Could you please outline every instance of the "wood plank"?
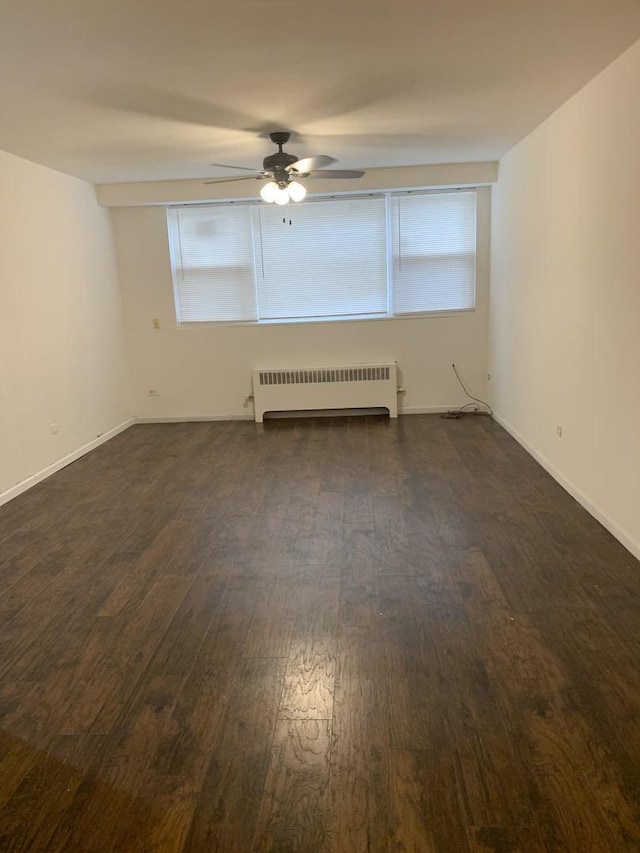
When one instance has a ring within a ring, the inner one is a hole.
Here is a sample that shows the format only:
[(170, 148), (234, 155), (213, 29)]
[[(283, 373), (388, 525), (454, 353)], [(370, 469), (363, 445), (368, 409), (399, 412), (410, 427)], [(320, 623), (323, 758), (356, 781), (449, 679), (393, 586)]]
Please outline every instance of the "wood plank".
[(336, 640), (331, 638), (314, 638), (302, 641), (295, 641), (292, 645), (286, 667), (283, 691), (278, 713), (279, 719), (300, 720), (330, 720), (333, 715), (333, 703), (335, 668)]
[(334, 708), (333, 743), (331, 757), (330, 793), (332, 813), (334, 817), (334, 841), (336, 853), (356, 853), (369, 849), (383, 849), (389, 838), (389, 800), (388, 697), (385, 687), (384, 675), (368, 629), (360, 628), (342, 628), (339, 635)]
[(184, 847), (184, 852), (206, 850), (232, 853), (249, 850), (257, 825), (269, 764), (277, 711), (284, 674), (284, 663), (276, 659), (249, 659), (241, 663), (223, 722), (211, 754), (211, 760), (202, 785)]
[(465, 814), (461, 806), (453, 757), (449, 751), (443, 748), (431, 750), (392, 750), (390, 766), (391, 811), (392, 815), (389, 833), (389, 848), (424, 853), (439, 853), (443, 851), (470, 851)]
[(510, 853), (544, 853), (549, 849), (543, 843), (536, 827), (486, 826), (488, 827), (471, 827), (471, 853), (496, 853), (496, 851), (504, 851)]
[(332, 824), (328, 785), (331, 742), (331, 725), (329, 720), (315, 719), (290, 719), (278, 721), (275, 732), (270, 762), (256, 835), (252, 851), (312, 850), (318, 853), (333, 851)]

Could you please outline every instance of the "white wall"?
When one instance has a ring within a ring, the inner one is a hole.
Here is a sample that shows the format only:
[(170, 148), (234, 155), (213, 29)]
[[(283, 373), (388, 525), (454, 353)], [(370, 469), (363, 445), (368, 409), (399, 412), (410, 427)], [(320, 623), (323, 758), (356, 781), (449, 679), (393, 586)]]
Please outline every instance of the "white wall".
[[(637, 107), (640, 78), (640, 42), (623, 55), (503, 158), (493, 197), (491, 311), (491, 389), (493, 405), (499, 418), (563, 483), (633, 551), (640, 557), (640, 112)], [(555, 433), (558, 424), (563, 426), (562, 438)]]
[[(18, 493), (45, 471), (128, 420), (129, 411), (121, 301), (108, 212), (98, 206), (91, 185), (0, 151), (0, 503)], [(57, 421), (60, 430), (53, 435), (49, 426)]]
[[(251, 392), (251, 370), (257, 368), (306, 366), (387, 360), (397, 360), (406, 394), (399, 397), (401, 412), (441, 409), (465, 402), (450, 365), (454, 361), (475, 395), (483, 396), (486, 392), (488, 301), (488, 261), (489, 189), (480, 189), (478, 207), (479, 243), (478, 310), (454, 315), (415, 319), (252, 326), (229, 326), (177, 327), (176, 322), (164, 207), (133, 207), (112, 209), (120, 278), (123, 292), (132, 388), (132, 402), (135, 415), (143, 418), (230, 418), (254, 416), (252, 406), (245, 400)], [(160, 330), (152, 328), (154, 317), (160, 319)], [(148, 397), (150, 388), (159, 391), (159, 397)]]

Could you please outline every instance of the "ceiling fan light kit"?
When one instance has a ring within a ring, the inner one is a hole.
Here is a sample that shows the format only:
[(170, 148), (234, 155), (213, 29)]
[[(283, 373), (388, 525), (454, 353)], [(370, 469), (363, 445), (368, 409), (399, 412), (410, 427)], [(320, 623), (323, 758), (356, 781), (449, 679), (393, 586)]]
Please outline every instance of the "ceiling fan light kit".
[[(204, 182), (208, 184), (212, 184), (251, 179), (270, 179), (260, 190), (262, 201), (284, 205), (291, 201), (300, 202), (307, 196), (307, 190), (296, 178), (308, 178), (351, 179), (363, 177), (364, 171), (357, 170), (327, 170), (323, 168), (337, 161), (328, 155), (322, 155), (300, 159), (283, 151), (283, 146), (290, 138), (290, 132), (278, 131), (270, 134), (271, 141), (278, 146), (279, 151), (264, 158), (262, 170), (257, 174), (235, 178), (223, 178)], [(236, 168), (246, 171), (253, 171), (247, 167), (237, 166), (225, 166), (225, 168)]]
[(260, 195), (263, 200), (268, 203), (286, 204), (290, 201), (296, 202), (300, 202), (306, 197), (307, 191), (305, 187), (297, 181), (291, 180), (278, 184), (274, 181), (271, 181), (264, 185), (260, 191)]
[(260, 195), (265, 202), (270, 203), (275, 202), (276, 196), (279, 190), (278, 185), (274, 181), (270, 181), (263, 186), (260, 191)]
[(289, 181), (288, 187), (289, 195), (292, 201), (297, 203), (301, 201), (305, 198), (307, 194), (307, 190), (303, 185), (296, 181)]
[(286, 186), (284, 187), (278, 187), (275, 194), (274, 202), (279, 205), (286, 205), (289, 201), (289, 193)]

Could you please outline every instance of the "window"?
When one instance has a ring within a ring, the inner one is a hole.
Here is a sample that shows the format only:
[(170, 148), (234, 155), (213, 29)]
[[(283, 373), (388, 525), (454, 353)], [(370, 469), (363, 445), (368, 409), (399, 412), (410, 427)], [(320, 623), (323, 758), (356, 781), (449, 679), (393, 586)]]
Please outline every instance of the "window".
[(251, 221), (251, 210), (248, 206), (212, 205), (199, 208), (169, 209), (168, 218), (171, 239), (178, 322), (219, 321), (256, 321), (254, 257)]
[(271, 322), (384, 317), (470, 309), (475, 307), (476, 191), (426, 193), (422, 192), (372, 194), (368, 196), (310, 200), (301, 205), (275, 206), (258, 203), (227, 203), (169, 208), (168, 221), (178, 322)]
[(387, 310), (386, 211), (384, 197), (327, 199), (284, 208), (271, 205), (256, 206), (258, 263), (257, 268), (257, 288), (260, 318), (265, 319), (293, 319), (371, 315), (385, 315)]
[(475, 308), (476, 218), (476, 194), (471, 192), (422, 194), (391, 197), (393, 262), (393, 310), (397, 315), (459, 309)]

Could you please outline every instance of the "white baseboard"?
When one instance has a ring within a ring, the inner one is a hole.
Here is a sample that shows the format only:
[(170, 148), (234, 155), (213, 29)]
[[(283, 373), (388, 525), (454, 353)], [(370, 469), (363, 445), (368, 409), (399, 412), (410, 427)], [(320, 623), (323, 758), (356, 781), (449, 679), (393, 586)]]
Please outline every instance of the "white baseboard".
[(96, 448), (127, 429), (135, 423), (135, 419), (131, 418), (126, 421), (102, 434), (83, 446), (32, 475), (0, 494), (0, 506), (6, 503)]
[(559, 471), (521, 435), (511, 424), (498, 414), (494, 412), (494, 418), (551, 476), (597, 520), (635, 557), (640, 560), (640, 543), (635, 540), (622, 528)]
[(461, 404), (450, 404), (452, 405), (440, 406), (421, 406), (399, 407), (398, 411), (399, 415), (430, 414), (439, 414), (449, 412), (447, 411), (458, 409)]
[[(226, 414), (224, 415), (201, 415), (170, 417), (153, 417), (139, 416), (135, 418), (135, 422), (139, 424), (168, 423), (206, 422), (223, 421), (237, 421), (254, 420), (254, 416), (250, 414)], [(306, 414), (310, 416), (317, 416), (323, 411), (329, 416), (336, 414), (359, 414), (378, 413), (379, 410), (359, 409), (341, 409), (339, 410), (323, 410), (308, 412), (282, 412), (277, 415), (283, 418), (300, 417)], [(452, 404), (447, 406), (407, 407), (398, 410), (398, 415), (427, 414), (434, 414), (443, 413), (458, 408), (460, 404)]]
[(253, 414), (228, 414), (226, 415), (200, 415), (172, 417), (143, 417), (139, 416), (135, 418), (135, 423), (142, 424), (167, 423), (211, 422), (222, 421), (237, 421), (254, 420)]

